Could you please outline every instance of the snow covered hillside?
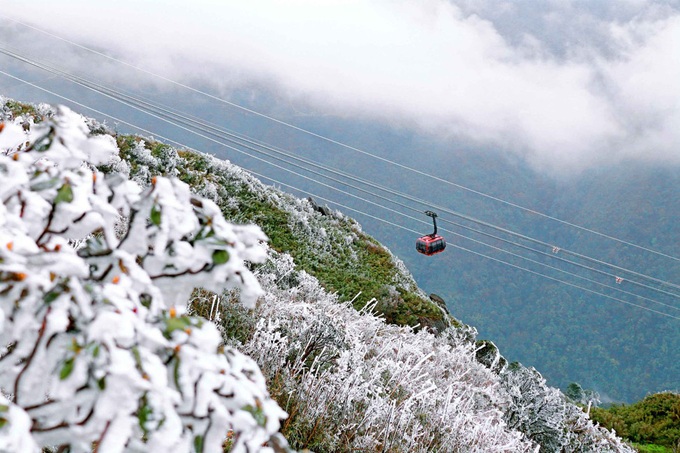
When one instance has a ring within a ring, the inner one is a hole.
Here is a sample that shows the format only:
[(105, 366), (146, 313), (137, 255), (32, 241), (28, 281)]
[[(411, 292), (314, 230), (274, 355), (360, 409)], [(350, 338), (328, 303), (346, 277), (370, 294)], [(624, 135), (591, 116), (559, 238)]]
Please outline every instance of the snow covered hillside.
[[(136, 223), (124, 204), (111, 206), (127, 216), (83, 231), (82, 242), (62, 240), (64, 248), (83, 247), (90, 252), (68, 255), (86, 260), (104, 259), (90, 248), (103, 229), (109, 243), (149, 230), (149, 240), (134, 239), (141, 250), (123, 250), (132, 255), (120, 270), (137, 265), (152, 278), (144, 283), (164, 304), (149, 305), (138, 288), (114, 309), (134, 319), (161, 319), (160, 336), (167, 340), (136, 345), (127, 374), (134, 374), (152, 362), (162, 393), (152, 393), (142, 379), (119, 385), (131, 388), (128, 405), (107, 409), (102, 419), (96, 402), (107, 394), (96, 379), (88, 381), (88, 367), (119, 373), (113, 365), (103, 366), (94, 354), (86, 363), (70, 344), (71, 327), (67, 319), (80, 312), (65, 299), (61, 306), (66, 320), (60, 342), (67, 354), (58, 367), (44, 370), (46, 402), (22, 400), (11, 383), (20, 380), (31, 340), (42, 346), (39, 322), (21, 349), (17, 337), (7, 337), (9, 322), (0, 325), (4, 351), (0, 360), (13, 361), (14, 374), (0, 370), (0, 387), (7, 400), (0, 407), (0, 445), (59, 446), (70, 443), (73, 435), (81, 442), (73, 449), (102, 444), (111, 420), (135, 420), (118, 444), (110, 443), (110, 451), (152, 451), (165, 441), (181, 445), (187, 451), (215, 451), (215, 446), (236, 451), (257, 448), (279, 451), (306, 448), (316, 451), (382, 451), (549, 452), (634, 451), (613, 434), (594, 425), (582, 409), (569, 402), (559, 390), (548, 387), (538, 371), (506, 362), (491, 342), (477, 341), (475, 328), (461, 324), (422, 292), (400, 260), (369, 236), (352, 219), (262, 184), (241, 168), (191, 150), (178, 150), (151, 139), (114, 134), (104, 126), (68, 112), (59, 116), (53, 108), (43, 105), (34, 107), (1, 98), (0, 122), (21, 127), (31, 145), (0, 150), (2, 185), (17, 174), (10, 167), (20, 153), (36, 152), (43, 137), (87, 123), (92, 138), (117, 150), (118, 158), (87, 162), (87, 154), (69, 156), (71, 170), (59, 187), (76, 187), (75, 178), (125, 182), (151, 197), (146, 206), (147, 218)], [(192, 363), (202, 364), (213, 351), (212, 324), (219, 330), (228, 352), (223, 368), (243, 366), (242, 377), (228, 382), (230, 391), (214, 395), (203, 419), (196, 405), (205, 377), (224, 385), (212, 368), (193, 375), (196, 397), (177, 381), (175, 371)], [(235, 239), (205, 255), (206, 234), (182, 227), (183, 217), (203, 214), (211, 205), (220, 209), (210, 216)], [(8, 319), (22, 297), (16, 270), (6, 269), (14, 255), (0, 247), (2, 319)], [(46, 436), (40, 429), (53, 404), (62, 404), (74, 413)], [(195, 345), (194, 362), (177, 359), (192, 331), (204, 332), (205, 345)], [(75, 394), (92, 407), (99, 424), (92, 424), (77, 411), (86, 410), (63, 399)], [(24, 208), (4, 198), (2, 215), (21, 224)], [(269, 244), (256, 245), (257, 231), (227, 224), (255, 223), (269, 236)], [(163, 278), (165, 266), (186, 268), (187, 280)], [(62, 188), (51, 192), (53, 205), (76, 203)], [(64, 368), (75, 368), (89, 386), (81, 392)], [(195, 256), (184, 245), (177, 259), (173, 241), (192, 244)], [(168, 212), (177, 212), (173, 226), (160, 220)], [(189, 310), (180, 327), (176, 320), (185, 303)], [(210, 270), (205, 279), (187, 278), (200, 270)], [(78, 314), (82, 327), (93, 321), (90, 315)], [(27, 183), (18, 193), (43, 190)], [(218, 419), (210, 415), (217, 407), (227, 408)], [(103, 287), (103, 293), (117, 289), (118, 281)], [(106, 298), (95, 309), (109, 313)], [(48, 271), (39, 288), (50, 288)], [(90, 141), (83, 139), (63, 147), (77, 147)], [(246, 305), (238, 301), (258, 297), (256, 304)], [(82, 281), (96, 285), (83, 269)], [(89, 183), (90, 200), (99, 196)], [(173, 421), (174, 437), (170, 431), (165, 419)], [(207, 265), (194, 263), (207, 255)], [(175, 227), (185, 232), (172, 237)], [(113, 200), (103, 197), (102, 207)]]

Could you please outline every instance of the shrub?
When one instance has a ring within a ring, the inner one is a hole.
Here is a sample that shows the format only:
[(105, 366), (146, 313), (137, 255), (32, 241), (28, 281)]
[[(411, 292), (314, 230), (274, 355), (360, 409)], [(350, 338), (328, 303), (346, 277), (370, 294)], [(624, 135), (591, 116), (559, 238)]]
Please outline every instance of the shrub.
[(266, 238), (258, 227), (228, 225), (215, 203), (191, 195), (185, 183), (157, 176), (146, 190), (118, 174), (105, 175), (92, 167), (116, 159), (116, 146), (111, 136), (90, 136), (82, 118), (62, 108), (56, 118), (27, 129), (8, 122), (0, 124), (0, 287), (0, 389), (5, 396), (0, 402), (0, 451), (36, 451), (49, 445), (72, 451), (90, 451), (93, 447), (108, 451), (220, 451), (229, 431), (232, 450), (258, 450), (277, 430), (284, 413), (268, 395), (263, 377), (255, 362), (235, 350), (221, 347), (221, 335), (212, 323), (185, 313), (184, 306), (195, 286), (214, 291), (238, 287), (244, 304), (252, 306), (262, 290), (243, 261), (260, 262), (266, 255), (259, 242)]

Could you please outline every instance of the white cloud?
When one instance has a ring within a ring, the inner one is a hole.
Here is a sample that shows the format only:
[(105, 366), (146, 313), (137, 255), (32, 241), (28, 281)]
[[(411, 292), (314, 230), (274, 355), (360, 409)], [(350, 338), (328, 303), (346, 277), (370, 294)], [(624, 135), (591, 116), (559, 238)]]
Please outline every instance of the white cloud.
[(617, 37), (622, 47), (621, 56), (618, 60), (601, 62), (601, 71), (611, 90), (611, 102), (618, 115), (621, 127), (627, 132), (625, 136), (627, 142), (620, 144), (622, 153), (629, 157), (651, 154), (663, 160), (677, 162), (680, 157), (680, 68), (680, 14), (666, 20), (655, 23), (612, 25), (612, 35)]
[(460, 7), (443, 0), (335, 0), (181, 1), (53, 2), (37, 0), (3, 6), (4, 13), (83, 43), (99, 46), (153, 71), (185, 81), (207, 80), (226, 89), (237, 82), (274, 84), (284, 94), (337, 114), (365, 116), (412, 125), (432, 133), (456, 136), (526, 155), (535, 166), (552, 171), (578, 170), (598, 163), (635, 159), (680, 163), (680, 13), (671, 6), (635, 0), (604, 12), (584, 11), (578, 2), (545, 3), (530, 15), (518, 2), (494, 2), (459, 2)]

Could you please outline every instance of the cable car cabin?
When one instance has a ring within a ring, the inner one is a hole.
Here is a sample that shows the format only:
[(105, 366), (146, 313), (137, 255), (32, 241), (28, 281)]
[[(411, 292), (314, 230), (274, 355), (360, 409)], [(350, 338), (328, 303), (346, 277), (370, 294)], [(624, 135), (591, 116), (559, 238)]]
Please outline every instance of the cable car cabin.
[(445, 250), (446, 244), (446, 240), (442, 236), (436, 235), (433, 236), (429, 235), (421, 237), (416, 240), (416, 250), (420, 253), (430, 256), (441, 252)]
[(416, 250), (420, 253), (430, 256), (444, 251), (446, 246), (446, 242), (444, 238), (437, 234), (437, 229), (436, 220), (437, 214), (431, 211), (425, 211), (426, 216), (432, 217), (434, 229), (433, 234), (422, 236), (416, 240)]

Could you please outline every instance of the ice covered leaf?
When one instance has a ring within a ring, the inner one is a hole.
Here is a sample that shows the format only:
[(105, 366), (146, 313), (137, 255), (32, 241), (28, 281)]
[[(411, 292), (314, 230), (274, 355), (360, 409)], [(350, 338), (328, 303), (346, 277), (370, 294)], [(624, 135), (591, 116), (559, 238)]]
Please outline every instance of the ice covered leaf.
[(58, 204), (62, 202), (69, 202), (73, 201), (73, 191), (71, 187), (70, 183), (67, 182), (58, 189), (56, 198), (54, 200), (54, 204)]
[(27, 138), (26, 134), (19, 125), (7, 122), (0, 122), (0, 150), (10, 151), (15, 150), (25, 142)]
[(25, 452), (29, 453), (33, 452), (38, 453), (40, 449), (30, 433), (31, 420), (28, 414), (19, 407), (9, 402), (4, 396), (0, 395), (0, 451), (7, 452)]
[(150, 218), (152, 223), (157, 226), (161, 225), (161, 212), (160, 208), (156, 205), (154, 204), (151, 210)]
[(226, 263), (229, 259), (229, 253), (225, 250), (217, 250), (213, 252), (212, 256), (212, 260), (214, 264), (218, 265)]
[(54, 133), (55, 131), (53, 127), (50, 127), (43, 135), (36, 139), (31, 147), (32, 150), (39, 152), (43, 152), (49, 149), (53, 139), (54, 139)]

